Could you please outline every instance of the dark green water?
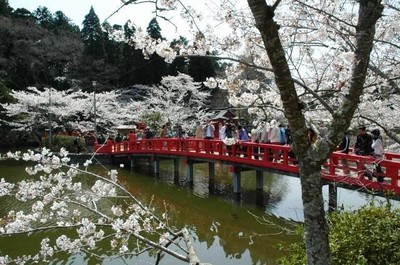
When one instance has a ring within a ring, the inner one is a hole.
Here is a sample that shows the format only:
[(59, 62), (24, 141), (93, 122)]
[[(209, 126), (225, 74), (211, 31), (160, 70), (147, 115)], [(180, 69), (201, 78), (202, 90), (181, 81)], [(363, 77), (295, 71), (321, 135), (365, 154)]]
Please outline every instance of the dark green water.
[[(168, 205), (172, 226), (180, 227), (184, 226), (188, 228), (191, 234), (195, 248), (201, 261), (219, 265), (244, 264), (277, 264), (276, 260), (286, 253), (277, 249), (278, 243), (286, 246), (301, 239), (296, 236), (285, 232), (281, 228), (293, 229), (293, 220), (302, 221), (303, 217), (300, 192), (299, 179), (291, 177), (264, 173), (264, 191), (261, 195), (255, 191), (255, 172), (248, 172), (242, 176), (243, 193), (239, 202), (231, 192), (231, 179), (228, 166), (222, 165), (216, 165), (216, 177), (212, 190), (208, 186), (207, 169), (204, 165), (195, 165), (194, 188), (187, 188), (185, 184), (185, 166), (182, 162), (180, 166), (179, 180), (174, 181), (172, 164), (168, 162), (161, 162), (161, 173), (159, 179), (151, 176), (152, 169), (145, 165), (141, 165), (138, 171), (132, 172), (127, 169), (119, 169), (119, 180), (138, 198), (147, 205), (153, 197), (153, 203), (157, 209), (164, 209), (164, 203)], [(7, 254), (11, 256), (26, 254), (34, 254), (40, 246), (40, 239), (46, 236), (54, 237), (60, 234), (70, 232), (57, 230), (50, 233), (40, 233), (1, 238), (0, 243), (0, 256)], [(99, 260), (86, 254), (60, 255), (53, 259), (49, 264), (154, 264), (154, 258), (146, 253), (136, 257), (116, 257), (111, 255), (103, 260)], [(0, 178), (17, 181), (26, 177), (22, 163), (17, 161), (0, 161)], [(367, 202), (368, 196), (352, 191), (341, 190), (338, 195), (339, 203), (349, 208), (354, 208)], [(1, 198), (0, 203), (0, 213), (2, 217), (10, 209), (24, 206), (14, 200)], [(160, 264), (186, 264), (167, 256)], [(251, 214), (262, 217), (269, 221), (269, 225), (259, 223)], [(98, 166), (92, 166), (93, 170), (99, 172), (104, 170)], [(101, 246), (106, 252), (108, 246)], [(324, 188), (325, 197), (327, 192)]]

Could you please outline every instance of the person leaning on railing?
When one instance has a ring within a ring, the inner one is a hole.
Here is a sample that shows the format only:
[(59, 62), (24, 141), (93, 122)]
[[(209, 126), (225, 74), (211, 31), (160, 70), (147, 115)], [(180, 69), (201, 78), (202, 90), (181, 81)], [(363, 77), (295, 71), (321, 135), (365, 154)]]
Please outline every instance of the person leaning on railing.
[(372, 155), (374, 151), (373, 147), (372, 149), (372, 144), (373, 140), (371, 135), (366, 131), (366, 126), (361, 124), (358, 128), (358, 132), (356, 141), (354, 149), (355, 154), (365, 156)]
[(381, 167), (380, 163), (383, 158), (384, 158), (384, 150), (383, 146), (382, 139), (379, 129), (375, 129), (371, 131), (371, 132), (373, 140), (371, 147), (372, 147), (374, 151), (373, 154), (374, 158), (378, 159), (377, 160), (374, 164), (375, 168), (375, 172), (377, 173), (377, 178), (379, 182), (383, 182), (384, 179), (383, 174), (384, 173)]
[[(358, 128), (358, 133), (355, 146), (354, 151), (356, 155), (365, 156), (374, 156), (374, 148), (372, 147), (373, 143), (373, 136), (366, 131), (366, 126), (361, 124)], [(366, 177), (370, 180), (373, 180), (374, 173), (373, 171), (377, 171), (376, 165), (378, 164), (374, 163), (374, 166), (376, 168), (372, 171), (369, 169), (363, 165), (364, 175)], [(383, 179), (378, 177), (378, 181), (383, 181)], [(379, 165), (378, 163), (379, 168), (380, 168), (379, 171), (382, 171)]]

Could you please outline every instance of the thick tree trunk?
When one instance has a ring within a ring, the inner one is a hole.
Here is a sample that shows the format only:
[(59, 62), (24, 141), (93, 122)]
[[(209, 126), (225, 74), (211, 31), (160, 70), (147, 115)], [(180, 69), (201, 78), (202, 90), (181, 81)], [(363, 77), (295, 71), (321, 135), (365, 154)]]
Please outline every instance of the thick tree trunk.
[(369, 56), (373, 46), (373, 39), (375, 31), (375, 25), (382, 12), (382, 7), (379, 0), (360, 0), (359, 19), (356, 34), (356, 45), (354, 66), (353, 66), (349, 92), (339, 111), (333, 114), (334, 118), (329, 127), (331, 132), (326, 138), (321, 141), (318, 148), (313, 147), (308, 140), (305, 118), (302, 112), (302, 104), (298, 97), (278, 32), (279, 27), (273, 19), (276, 6), (268, 6), (265, 0), (247, 0), (255, 20), (256, 26), (260, 32), (275, 76), (275, 81), (280, 93), (285, 115), (289, 122), (292, 132), (294, 150), (299, 159), (299, 163), (306, 234), (307, 264), (330, 265), (331, 259), (328, 236), (328, 229), (325, 216), (320, 173), (321, 164), (332, 152), (349, 126), (360, 99), (363, 89), (369, 60)]

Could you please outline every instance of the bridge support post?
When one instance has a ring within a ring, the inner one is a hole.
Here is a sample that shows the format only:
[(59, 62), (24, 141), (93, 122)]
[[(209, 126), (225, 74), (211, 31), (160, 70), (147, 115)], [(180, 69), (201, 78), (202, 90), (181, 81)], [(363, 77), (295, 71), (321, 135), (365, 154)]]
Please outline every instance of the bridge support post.
[(155, 177), (159, 177), (160, 169), (160, 162), (159, 158), (156, 157), (153, 162), (154, 168), (154, 175)]
[(329, 207), (329, 211), (333, 211), (337, 209), (337, 188), (336, 184), (332, 183), (329, 183), (328, 186), (328, 191), (329, 198), (328, 203)]
[(135, 168), (136, 166), (136, 159), (132, 156), (130, 156), (130, 166), (131, 170)]
[(215, 174), (215, 163), (213, 162), (209, 162), (208, 165), (208, 172), (209, 180), (214, 180)]
[(114, 163), (115, 165), (115, 159), (114, 155), (109, 155), (108, 160), (109, 158), (109, 163), (113, 165)]
[(263, 171), (260, 170), (256, 170), (256, 190), (261, 190), (262, 192), (263, 188)]
[(234, 167), (232, 174), (233, 180), (233, 191), (236, 195), (237, 194), (241, 193), (241, 174), (240, 170), (239, 170)]
[(189, 185), (189, 186), (193, 186), (193, 181), (194, 169), (194, 165), (193, 160), (192, 162), (189, 158), (187, 161), (187, 170), (186, 179)]
[(178, 183), (179, 181), (179, 158), (174, 158), (174, 183)]

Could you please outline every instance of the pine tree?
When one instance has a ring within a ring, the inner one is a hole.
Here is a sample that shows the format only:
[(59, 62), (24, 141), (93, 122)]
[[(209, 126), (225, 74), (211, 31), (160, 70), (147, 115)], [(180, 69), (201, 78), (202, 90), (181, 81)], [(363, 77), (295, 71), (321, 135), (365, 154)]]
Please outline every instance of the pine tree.
[(190, 76), (192, 76), (195, 82), (201, 82), (205, 81), (208, 77), (214, 77), (215, 75), (215, 71), (214, 67), (215, 65), (214, 60), (208, 57), (191, 57), (189, 63), (188, 68), (188, 72)]
[(129, 20), (124, 24), (123, 28), (124, 32), (124, 36), (126, 40), (128, 40), (134, 36), (136, 31), (136, 29), (132, 24), (130, 20)]
[(161, 28), (158, 23), (156, 19), (157, 18), (153, 18), (149, 23), (149, 24), (147, 28), (147, 32), (151, 38), (158, 40), (156, 39), (158, 39), (162, 40), (163, 38), (161, 34)]
[(48, 29), (54, 29), (54, 24), (53, 17), (50, 11), (47, 7), (39, 6), (33, 13), (36, 19), (38, 24), (42, 27)]
[(105, 52), (104, 43), (105, 39), (99, 19), (94, 10), (92, 6), (85, 18), (83, 22), (83, 27), (81, 32), (81, 36), (84, 43), (85, 47), (84, 53), (89, 56), (98, 59), (105, 58)]
[(55, 26), (55, 28), (59, 30), (61, 29), (69, 31), (75, 33), (79, 33), (80, 31), (79, 27), (71, 22), (71, 19), (66, 16), (62, 11), (56, 11), (54, 14), (53, 18), (53, 22)]
[(0, 15), (4, 16), (8, 16), (7, 17), (11, 15), (12, 11), (12, 9), (9, 5), (8, 0), (0, 0)]
[[(188, 74), (188, 66), (187, 59), (183, 57), (177, 57), (173, 62), (168, 68), (168, 75), (176, 75), (179, 73), (183, 73)], [(179, 47), (183, 47), (188, 45), (188, 41), (184, 36), (180, 36), (178, 39), (174, 39), (171, 43), (171, 48), (172, 46), (175, 50), (179, 50)]]

